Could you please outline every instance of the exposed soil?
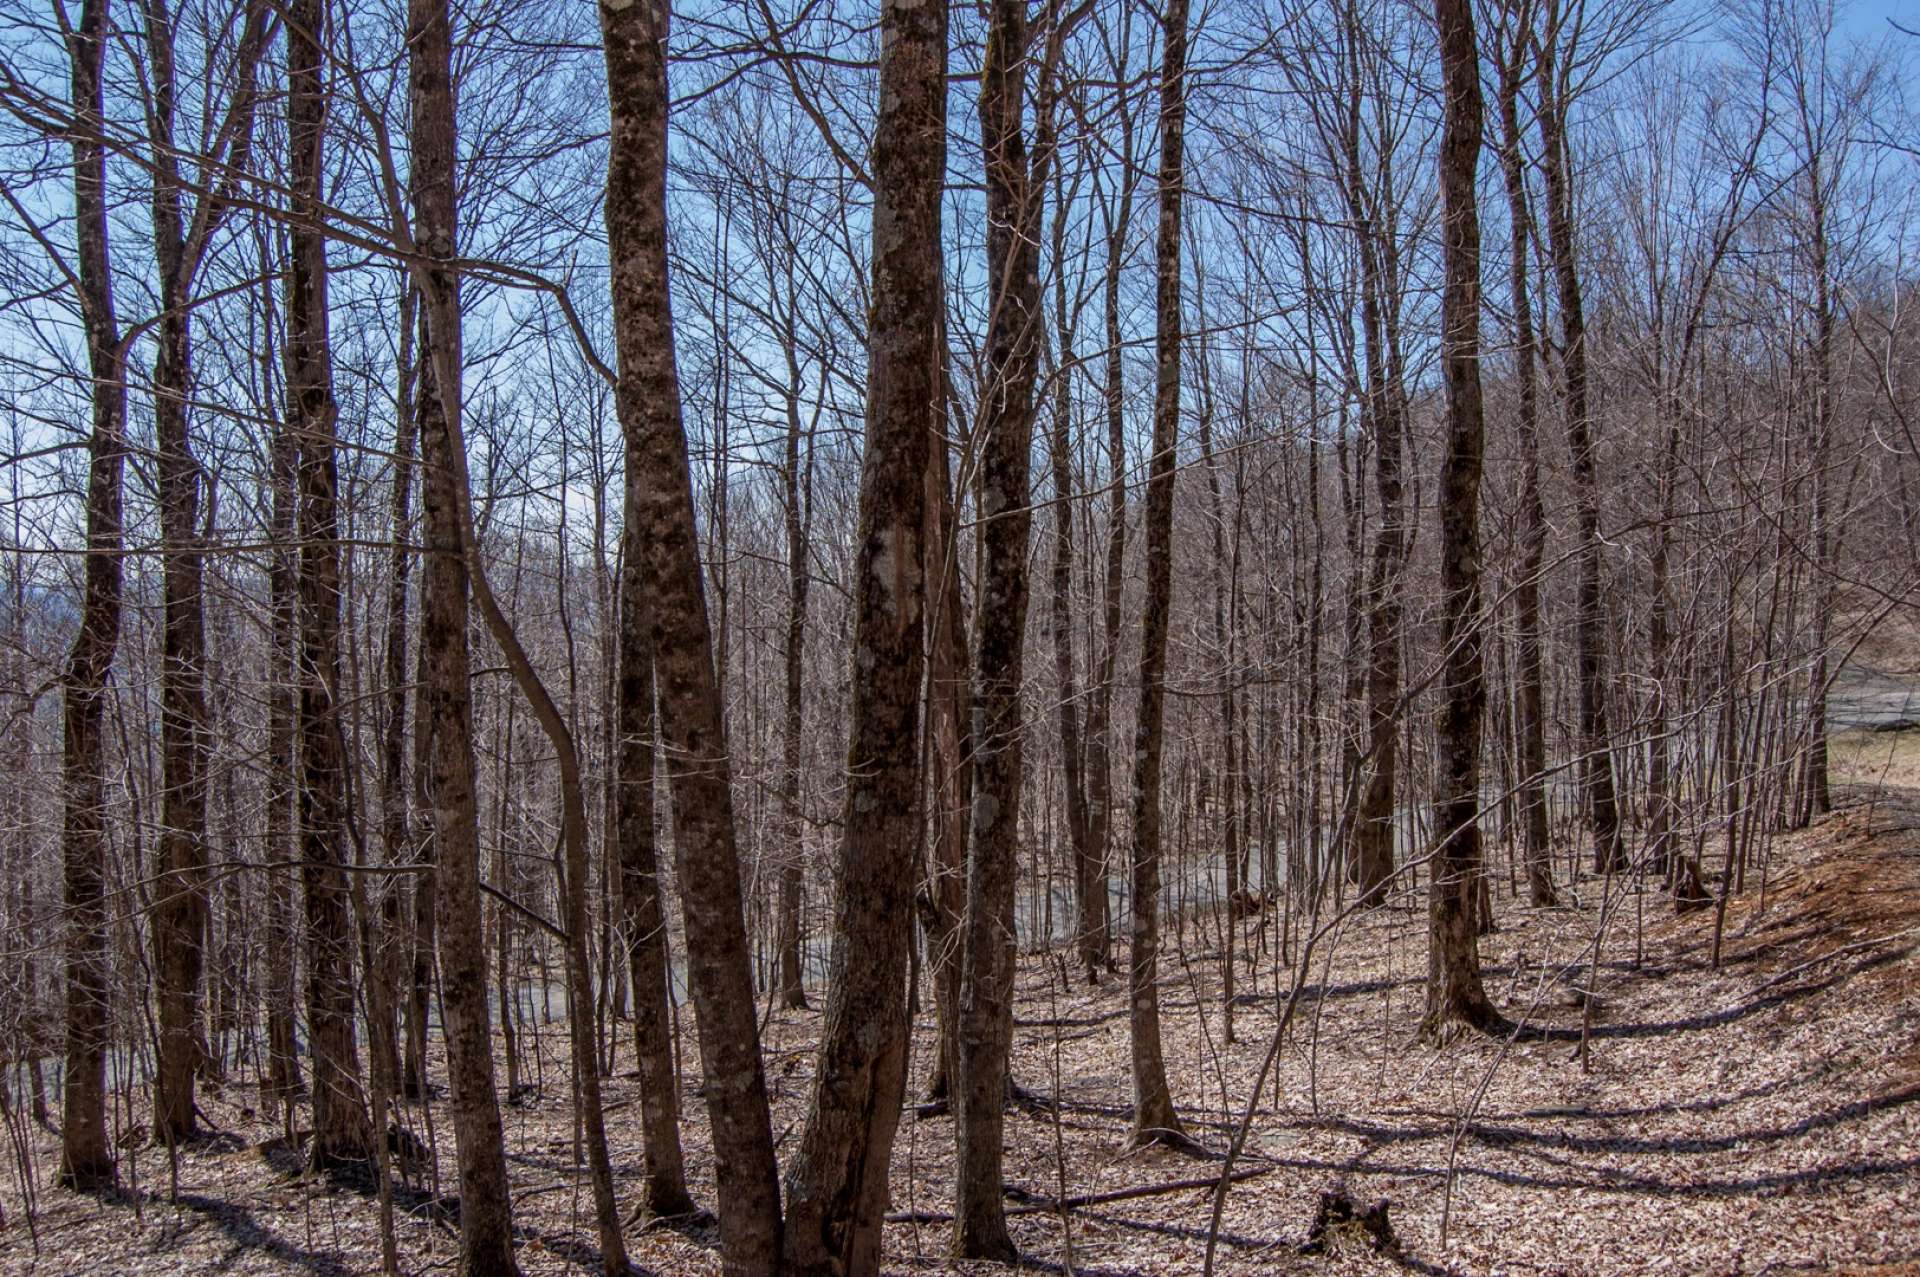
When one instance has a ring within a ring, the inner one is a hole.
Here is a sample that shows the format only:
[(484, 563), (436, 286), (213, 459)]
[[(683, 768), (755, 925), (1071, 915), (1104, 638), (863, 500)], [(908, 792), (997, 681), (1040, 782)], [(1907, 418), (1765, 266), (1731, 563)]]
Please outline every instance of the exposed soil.
[[(1552, 1031), (1542, 1040), (1458, 1038), (1439, 1050), (1414, 1041), (1425, 968), (1424, 913), (1398, 906), (1349, 920), (1315, 955), (1309, 995), (1260, 1101), (1220, 1231), (1218, 1272), (1920, 1273), (1920, 793), (1849, 787), (1840, 812), (1774, 842), (1767, 873), (1755, 868), (1725, 911), (1720, 967), (1712, 967), (1715, 910), (1675, 918), (1653, 882), (1642, 895), (1613, 885), (1596, 971), (1590, 965), (1605, 883), (1580, 882), (1575, 906), (1545, 912), (1499, 897), (1499, 931), (1482, 942), (1490, 989), (1508, 1012)], [(26, 1273), (304, 1273), (332, 1277), (379, 1271), (378, 1204), (361, 1189), (307, 1178), (248, 1087), (233, 1086), (202, 1101), (224, 1137), (181, 1153), (175, 1177), (162, 1150), (128, 1148), (126, 1194), (105, 1202), (47, 1188), (57, 1153), (49, 1131), (16, 1123), (41, 1183), (31, 1228), (15, 1171), (1, 1172), (0, 1269)], [(1127, 1024), (1120, 980), (1089, 991), (1050, 955), (1023, 957), (1013, 1067), (1024, 1089), (1060, 1102), (1020, 1104), (1009, 1117), (1008, 1180), (1020, 1189), (1013, 1235), (1039, 1269), (1077, 1273), (1199, 1273), (1209, 1226), (1205, 1188), (1127, 1196), (1059, 1212), (1051, 1202), (1215, 1177), (1220, 1165), (1163, 1151), (1127, 1152)], [(1166, 962), (1166, 1038), (1175, 1094), (1196, 1138), (1224, 1149), (1268, 1044), (1284, 979), (1268, 943), (1240, 976), (1234, 1045), (1223, 1046), (1216, 919), (1186, 922), (1186, 955)], [(530, 1274), (598, 1271), (587, 1194), (575, 1167), (562, 1025), (541, 1032), (542, 1088), (505, 1111), (523, 1270)], [(937, 1116), (902, 1124), (888, 1269), (904, 1273), (942, 1268), (951, 1190), (951, 1121)], [(775, 1013), (765, 1043), (777, 1134), (790, 1149), (807, 1100), (817, 1013)], [(399, 1267), (410, 1274), (451, 1268), (453, 1236), (427, 1182), (399, 1191)], [(717, 1272), (714, 1233), (653, 1230), (633, 1235), (634, 1261), (659, 1274)], [(630, 1186), (639, 1161), (632, 1078), (607, 1086), (613, 1158)], [(712, 1166), (695, 1078), (688, 1077), (686, 1141), (697, 1194), (710, 1203)], [(436, 1106), (443, 1184), (453, 1172), (446, 1114)], [(916, 1072), (927, 1057), (930, 1026), (921, 1026)]]

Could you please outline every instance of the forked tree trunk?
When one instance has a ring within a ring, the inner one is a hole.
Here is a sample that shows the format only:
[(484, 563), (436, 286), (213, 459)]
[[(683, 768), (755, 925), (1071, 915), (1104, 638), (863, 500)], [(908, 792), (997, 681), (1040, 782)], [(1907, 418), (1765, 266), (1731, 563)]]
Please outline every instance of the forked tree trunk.
[(780, 1196), (746, 938), (726, 736), (696, 537), (693, 498), (673, 341), (666, 234), (667, 91), (666, 45), (669, 15), (663, 4), (600, 5), (612, 118), (605, 211), (612, 262), (613, 315), (619, 365), (616, 407), (627, 439), (629, 466), (641, 479), (639, 498), (628, 514), (639, 528), (644, 581), (650, 593), (654, 662), (673, 803), (675, 848), (687, 938), (689, 985), (696, 1005), (707, 1103), (717, 1161), (718, 1205), (726, 1271), (746, 1275), (773, 1271), (781, 1254)]
[(890, 0), (883, 6), (880, 105), (872, 156), (876, 198), (867, 413), (855, 570), (851, 726), (828, 996), (811, 1106), (788, 1179), (784, 1271), (794, 1277), (871, 1277), (879, 1271), (891, 1149), (903, 1099), (910, 1034), (906, 989), (913, 880), (922, 793), (919, 742), (926, 590), (925, 479), (941, 384), (935, 340), (942, 268), (940, 204), (945, 173), (947, 22), (944, 7)]

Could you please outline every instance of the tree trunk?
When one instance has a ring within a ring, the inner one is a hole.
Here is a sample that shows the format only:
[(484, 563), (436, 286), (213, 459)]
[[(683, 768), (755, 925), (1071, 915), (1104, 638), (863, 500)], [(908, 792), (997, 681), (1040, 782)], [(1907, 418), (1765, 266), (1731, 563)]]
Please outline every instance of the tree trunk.
[(784, 638), (784, 709), (782, 727), (782, 804), (786, 821), (785, 842), (778, 868), (777, 932), (778, 970), (776, 998), (790, 1010), (807, 1007), (802, 966), (801, 908), (803, 883), (805, 818), (802, 809), (804, 706), (803, 670), (810, 572), (808, 559), (811, 528), (812, 442), (808, 436), (803, 460), (798, 370), (794, 346), (798, 336), (789, 330), (784, 343), (788, 371), (787, 426), (784, 461), (788, 586), (788, 610)]
[[(1213, 414), (1210, 390), (1203, 390), (1203, 404), (1199, 416), (1200, 463), (1206, 472), (1211, 530), (1213, 591), (1212, 618), (1213, 637), (1221, 662), (1217, 685), (1221, 711), (1222, 771), (1220, 778), (1221, 836), (1226, 910), (1223, 915), (1222, 998), (1223, 1042), (1234, 1043), (1235, 961), (1243, 887), (1242, 830), (1240, 816), (1242, 778), (1239, 759), (1236, 649), (1240, 538), (1237, 513), (1230, 551), (1227, 536), (1227, 514), (1220, 475), (1221, 461), (1215, 451), (1212, 424)], [(1202, 387), (1210, 385), (1205, 344), (1200, 351)], [(1262, 883), (1263, 890), (1272, 888), (1271, 878)], [(1258, 918), (1262, 910), (1256, 905), (1252, 916)]]
[(1005, 1224), (1003, 1193), (1004, 1112), (1011, 1038), (1015, 948), (1015, 890), (1024, 742), (1021, 704), (1030, 534), (1030, 460), (1041, 315), (1038, 278), (1039, 191), (1031, 181), (1024, 127), (1028, 33), (1026, 0), (995, 0), (990, 9), (979, 106), (986, 179), (988, 304), (984, 378), (977, 429), (980, 446), (981, 593), (975, 613), (973, 714), (974, 783), (959, 1001), (959, 1076), (955, 1079), (957, 1176), (952, 1255), (1010, 1262), (1017, 1256)]
[(188, 405), (192, 396), (191, 332), (180, 179), (173, 138), (175, 88), (172, 24), (163, 0), (143, 0), (150, 97), (149, 126), (154, 157), (151, 212), (162, 309), (156, 330), (153, 375), (155, 462), (162, 544), (161, 771), (159, 861), (150, 934), (157, 1009), (156, 1069), (152, 1116), (155, 1141), (168, 1146), (196, 1133), (194, 1083), (203, 1051), (199, 1028), (199, 1000), (207, 920), (205, 885), (209, 736), (205, 676), (205, 643), (200, 536), (200, 474), (190, 443)]
[(116, 1169), (107, 1134), (105, 1077), (109, 1000), (105, 875), (107, 854), (105, 720), (106, 687), (118, 643), (122, 602), (122, 478), (126, 453), (124, 365), (111, 288), (102, 88), (108, 7), (104, 0), (84, 0), (77, 25), (68, 40), (75, 128), (72, 137), (77, 278), (92, 384), (86, 512), (86, 554), (81, 618), (63, 674), (63, 904), (68, 916), (66, 946), (65, 1068), (59, 1182), (84, 1192), (111, 1187)]
[[(462, 1198), (461, 1271), (472, 1274), (516, 1272), (503, 1138), (493, 1074), (483, 910), (481, 901), (471, 693), (466, 632), (469, 593), (486, 590), (473, 528), (463, 435), (462, 334), (458, 275), (453, 266), (458, 242), (455, 167), (457, 144), (451, 13), (446, 0), (409, 0), (408, 35), (413, 160), (411, 241), (419, 254), (413, 274), (425, 310), (419, 418), (427, 543), (422, 606), (422, 644), (426, 667), (426, 712), (435, 827), (436, 926)], [(580, 1107), (588, 1126), (595, 1210), (600, 1227), (605, 1272), (624, 1273), (625, 1259), (598, 1130), (597, 1052), (579, 948), (584, 945), (584, 867), (574, 849), (583, 834), (577, 787), (569, 788), (565, 769), (570, 739), (562, 739), (563, 836), (568, 852), (569, 885), (563, 914), (569, 949), (570, 1025)], [(529, 692), (525, 657), (491, 608), (486, 617), (523, 690), (539, 709), (538, 687)], [(606, 1219), (615, 1218), (610, 1246)]]
[(1399, 760), (1402, 605), (1399, 588), (1409, 540), (1405, 509), (1406, 408), (1396, 317), (1391, 178), (1382, 156), (1376, 185), (1370, 187), (1362, 169), (1364, 85), (1359, 64), (1360, 31), (1351, 6), (1347, 12), (1347, 96), (1344, 126), (1345, 193), (1361, 264), (1362, 333), (1365, 341), (1365, 396), (1362, 416), (1374, 442), (1374, 483), (1379, 517), (1361, 590), (1366, 620), (1366, 661), (1361, 679), (1365, 698), (1367, 734), (1349, 869), (1362, 905), (1382, 905), (1395, 863), (1394, 829)]
[[(280, 866), (294, 861), (294, 834), (297, 637), (296, 562), (298, 552), (296, 475), (298, 447), (291, 420), (282, 418), (274, 427), (270, 448), (269, 596), (271, 616), (271, 656), (267, 679), (268, 721), (265, 831), (267, 860)], [(285, 868), (270, 869), (266, 885), (266, 1008), (269, 1065), (262, 1102), (280, 1105), (283, 1124), (289, 1134), (293, 1128), (293, 1101), (302, 1089), (296, 1034), (295, 946), (297, 942), (291, 875)], [(272, 385), (273, 309), (270, 286), (262, 288), (263, 332), (263, 384)]]
[(1156, 381), (1153, 434), (1145, 514), (1146, 572), (1139, 674), (1141, 697), (1135, 742), (1132, 798), (1130, 1028), (1134, 1112), (1130, 1140), (1136, 1146), (1152, 1143), (1184, 1144), (1187, 1139), (1170, 1094), (1161, 1041), (1158, 988), (1162, 766), (1165, 702), (1165, 675), (1171, 593), (1172, 514), (1180, 412), (1181, 304), (1181, 226), (1184, 177), (1185, 70), (1188, 0), (1168, 0), (1164, 15), (1164, 45), (1160, 92), (1159, 226), (1156, 247)]
[(670, 975), (656, 836), (655, 758), (657, 730), (652, 645), (642, 562), (641, 478), (628, 455), (620, 575), (619, 679), (616, 708), (619, 748), (615, 781), (615, 832), (619, 858), (620, 906), (627, 947), (642, 1120), (643, 1179), (640, 1210), (655, 1218), (692, 1214), (696, 1208), (687, 1186), (679, 1131), (680, 1107), (671, 1036)]
[(967, 622), (960, 584), (955, 496), (950, 478), (946, 423), (953, 397), (945, 392), (946, 342), (944, 319), (938, 323), (936, 356), (941, 386), (934, 443), (928, 454), (925, 503), (926, 533), (923, 542), (929, 581), (927, 682), (929, 751), (934, 772), (930, 785), (932, 811), (926, 884), (916, 904), (921, 915), (936, 1006), (937, 1042), (927, 1093), (930, 1099), (949, 1098), (956, 1073), (961, 930), (965, 909), (965, 856), (969, 840), (972, 793), (972, 741), (967, 709)]
[(1479, 821), (1480, 752), (1485, 696), (1478, 507), (1484, 448), (1484, 410), (1479, 365), (1480, 237), (1475, 185), (1482, 140), (1482, 102), (1471, 0), (1434, 0), (1444, 82), (1445, 114), (1439, 158), (1445, 275), (1442, 303), (1442, 358), (1447, 404), (1447, 446), (1441, 474), (1442, 704), (1438, 719), (1434, 819), (1437, 848), (1431, 864), (1429, 895), (1429, 965), (1423, 1031), (1436, 1036), (1454, 1021), (1485, 1029), (1497, 1021), (1482, 984), (1477, 946), (1477, 890), (1482, 876)]
[[(1054, 274), (1054, 319), (1056, 339), (1049, 446), (1054, 492), (1049, 628), (1053, 642), (1064, 794), (1072, 863), (1075, 948), (1091, 982), (1099, 969), (1094, 930), (1104, 935), (1107, 887), (1103, 853), (1092, 843), (1085, 769), (1087, 751), (1081, 729), (1081, 690), (1077, 672), (1072, 629), (1073, 515), (1077, 502), (1072, 473), (1073, 396), (1075, 311), (1068, 298), (1066, 269), (1057, 265)], [(1060, 35), (1057, 25), (1049, 31), (1049, 52), (1037, 102), (1036, 167), (1050, 166), (1057, 192), (1051, 223), (1051, 253), (1056, 264), (1065, 262), (1070, 202), (1058, 188), (1055, 76), (1051, 72)], [(1044, 178), (1036, 172), (1035, 185), (1044, 190)]]
[(1833, 521), (1831, 516), (1835, 380), (1833, 369), (1836, 309), (1829, 237), (1826, 181), (1827, 163), (1809, 129), (1807, 174), (1810, 265), (1815, 284), (1813, 357), (1814, 399), (1809, 461), (1812, 496), (1809, 533), (1814, 577), (1810, 643), (1814, 654), (1807, 676), (1807, 741), (1803, 799), (1797, 822), (1802, 825), (1832, 810), (1827, 703), (1830, 656), (1830, 632), (1835, 590)]
[(1578, 566), (1575, 633), (1583, 794), (1594, 836), (1594, 873), (1623, 869), (1626, 857), (1621, 844), (1606, 697), (1605, 632), (1602, 592), (1602, 555), (1596, 445), (1590, 411), (1584, 308), (1576, 257), (1566, 118), (1568, 87), (1560, 75), (1555, 45), (1566, 19), (1550, 4), (1549, 29), (1538, 59), (1539, 117), (1548, 209), (1548, 241), (1559, 294), (1568, 440), (1573, 479)]
[[(436, 371), (433, 347), (459, 344), (458, 332), (435, 332), (430, 324), (422, 351), (420, 412), (425, 554), (420, 608), (425, 716), (419, 727), (428, 749), (416, 763), (428, 769), (435, 850), (432, 877), (415, 890), (435, 893), (442, 1015), (459, 1171), (461, 1211), (459, 1272), (472, 1276), (516, 1273), (502, 1127), (494, 1078), (481, 889), (468, 627), (468, 581), (450, 451), (454, 444)], [(416, 13), (411, 46), (415, 60), (433, 56), (433, 17)], [(415, 144), (424, 178), (417, 188), (420, 223), (430, 226), (429, 161)]]
[(866, 434), (855, 567), (852, 714), (829, 989), (811, 1108), (787, 1182), (786, 1273), (868, 1277), (879, 1272), (891, 1148), (903, 1097), (910, 1035), (906, 989), (915, 852), (921, 813), (919, 730), (926, 578), (925, 516), (927, 456), (940, 389), (936, 333), (942, 269), (940, 209), (945, 172), (947, 21), (944, 7), (889, 0), (882, 12), (881, 98), (872, 157), (876, 197)]
[[(417, 293), (408, 282), (403, 289), (399, 318), (395, 436), (391, 501), (391, 536), (383, 656), (386, 708), (381, 740), (382, 846), (387, 864), (430, 863), (435, 843), (416, 828), (409, 808), (410, 792), (420, 790), (417, 782), (410, 785), (406, 765), (407, 724), (409, 697), (408, 592), (413, 557), (411, 508), (417, 419), (433, 383), (419, 376), (419, 351), (431, 342), (423, 319), (417, 320)], [(433, 990), (437, 882), (430, 872), (412, 880), (404, 1012), (404, 1048), (400, 1084), (403, 1095), (424, 1101), (429, 1095), (426, 1061), (426, 1035)], [(425, 766), (430, 746), (424, 723), (416, 731), (416, 767)], [(424, 680), (415, 697), (425, 700)]]
[[(1096, 862), (1090, 868), (1089, 915), (1080, 920), (1079, 951), (1091, 984), (1100, 970), (1113, 970), (1110, 878), (1113, 858), (1112, 713), (1114, 681), (1122, 630), (1127, 518), (1124, 354), (1120, 318), (1120, 285), (1138, 170), (1133, 158), (1135, 138), (1129, 94), (1119, 94), (1117, 106), (1122, 171), (1116, 205), (1104, 229), (1106, 241), (1102, 301), (1103, 340), (1105, 347), (1103, 398), (1109, 483), (1109, 506), (1103, 579), (1100, 653), (1089, 696), (1085, 769), (1088, 797), (1088, 847)], [(1124, 78), (1124, 66), (1115, 69), (1117, 78)], [(1119, 41), (1123, 53), (1129, 41)]]
[[(209, 1059), (200, 1024), (200, 991), (208, 925), (206, 892), (209, 722), (199, 465), (190, 446), (189, 407), (194, 393), (191, 316), (194, 286), (205, 245), (229, 207), (217, 191), (207, 191), (189, 208), (174, 136), (176, 111), (175, 26), (164, 0), (142, 0), (147, 60), (147, 116), (151, 154), (151, 220), (161, 306), (153, 371), (155, 463), (163, 556), (162, 592), (160, 873), (156, 881), (151, 931), (158, 1023), (153, 1120), (155, 1139), (169, 1145), (195, 1135), (194, 1078)], [(235, 84), (213, 142), (212, 162), (244, 167), (251, 130), (256, 67), (270, 32), (265, 5), (250, 4), (233, 53)]]
[(1499, 107), (1502, 129), (1499, 153), (1511, 227), (1510, 282), (1521, 471), (1521, 556), (1514, 588), (1517, 741), (1519, 774), (1516, 793), (1531, 904), (1549, 908), (1558, 902), (1552, 878), (1546, 787), (1545, 707), (1540, 585), (1544, 567), (1547, 527), (1541, 483), (1539, 443), (1538, 355), (1529, 272), (1531, 214), (1528, 204), (1518, 107), (1530, 30), (1530, 6), (1519, 6), (1523, 15), (1511, 42), (1501, 39)]
[(615, 402), (628, 443), (628, 465), (641, 482), (640, 498), (630, 515), (639, 526), (644, 581), (650, 593), (655, 668), (673, 801), (675, 849), (687, 936), (689, 982), (697, 1010), (707, 1102), (717, 1160), (718, 1202), (726, 1270), (743, 1275), (773, 1271), (780, 1255), (780, 1197), (747, 947), (725, 730), (697, 545), (692, 490), (674, 351), (666, 237), (667, 11), (645, 4), (615, 8), (600, 6), (612, 113), (606, 217), (611, 253), (614, 322), (620, 370)]
[(361, 1084), (354, 1025), (354, 992), (348, 885), (343, 871), (346, 828), (346, 759), (336, 710), (339, 673), (340, 573), (336, 496), (335, 415), (328, 334), (326, 245), (319, 214), (325, 106), (322, 44), (324, 0), (294, 0), (288, 15), (288, 121), (293, 211), (286, 342), (290, 420), (298, 445), (298, 688), (300, 749), (299, 808), (309, 954), (306, 1001), (313, 1076), (314, 1131), (309, 1156), (314, 1167), (363, 1162), (373, 1157), (373, 1133)]

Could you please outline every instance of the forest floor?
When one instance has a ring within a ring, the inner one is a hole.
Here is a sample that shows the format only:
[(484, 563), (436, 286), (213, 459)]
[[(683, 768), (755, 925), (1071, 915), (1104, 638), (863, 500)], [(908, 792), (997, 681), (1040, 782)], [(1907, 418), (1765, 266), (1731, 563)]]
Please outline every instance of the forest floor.
[[(1920, 767), (1920, 731), (1865, 733), (1838, 742), (1855, 778), (1836, 813), (1775, 841), (1765, 879), (1756, 871), (1727, 907), (1716, 968), (1713, 909), (1676, 919), (1654, 883), (1643, 894), (1588, 877), (1559, 909), (1533, 910), (1499, 892), (1496, 931), (1482, 943), (1489, 990), (1507, 1013), (1553, 1031), (1543, 1040), (1460, 1036), (1439, 1049), (1416, 1041), (1425, 966), (1424, 912), (1396, 906), (1349, 918), (1315, 950), (1306, 996), (1261, 1096), (1220, 1227), (1217, 1271), (1225, 1273), (1920, 1273), (1920, 790), (1885, 785), (1897, 762)], [(300, 1273), (331, 1277), (380, 1271), (378, 1204), (362, 1190), (304, 1176), (247, 1085), (202, 1100), (221, 1137), (182, 1152), (171, 1172), (164, 1150), (127, 1148), (120, 1196), (84, 1199), (49, 1187), (57, 1143), (46, 1128), (14, 1121), (13, 1172), (0, 1171), (0, 1271), (27, 1273)], [(1022, 958), (1013, 1052), (1016, 1081), (1036, 1097), (1008, 1112), (1007, 1182), (1021, 1190), (1010, 1226), (1034, 1269), (1072, 1274), (1199, 1273), (1207, 1247), (1207, 1190), (1160, 1191), (1056, 1209), (1054, 1202), (1216, 1177), (1219, 1162), (1127, 1148), (1128, 1032), (1122, 980), (1089, 989), (1051, 954)], [(1233, 1045), (1223, 1044), (1218, 919), (1186, 920), (1163, 965), (1165, 1037), (1175, 1097), (1194, 1137), (1224, 1150), (1267, 1050), (1289, 976), (1274, 959), (1271, 916), (1265, 945), (1239, 974)], [(536, 1093), (505, 1110), (521, 1264), (528, 1275), (598, 1270), (589, 1199), (575, 1163), (562, 1025), (538, 1033)], [(942, 1270), (952, 1183), (951, 1119), (906, 1116), (896, 1147), (889, 1272)], [(772, 1014), (765, 1040), (776, 1135), (790, 1152), (807, 1102), (818, 1011)], [(454, 1236), (426, 1190), (401, 1190), (397, 1231), (401, 1272), (451, 1270)], [(718, 1271), (712, 1229), (633, 1232), (634, 1261), (660, 1275)], [(1358, 1227), (1331, 1228), (1314, 1254), (1306, 1246), (1323, 1192), (1387, 1207), (1394, 1245), (1380, 1253)], [(627, 1192), (637, 1183), (640, 1135), (631, 1074), (608, 1082), (608, 1135)], [(712, 1163), (689, 1043), (685, 1138), (696, 1195), (712, 1202)], [(450, 1181), (451, 1139), (443, 1100), (430, 1113)], [(38, 1172), (31, 1222), (17, 1172), (23, 1154)], [(915, 1076), (925, 1071), (932, 1026), (916, 1033)]]

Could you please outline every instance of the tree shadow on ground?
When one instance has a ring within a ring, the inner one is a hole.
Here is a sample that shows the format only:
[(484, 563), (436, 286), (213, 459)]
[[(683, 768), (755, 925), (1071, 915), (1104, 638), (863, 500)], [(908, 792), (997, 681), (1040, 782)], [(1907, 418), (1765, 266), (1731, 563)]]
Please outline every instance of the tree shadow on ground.
[[(1507, 1186), (1556, 1191), (1574, 1190), (1685, 1199), (1718, 1200), (1797, 1189), (1818, 1191), (1848, 1183), (1885, 1176), (1906, 1176), (1920, 1170), (1920, 1156), (1862, 1159), (1834, 1166), (1758, 1175), (1737, 1179), (1676, 1181), (1608, 1167), (1596, 1167), (1536, 1151), (1538, 1159), (1576, 1173), (1560, 1175), (1531, 1174), (1460, 1162), (1451, 1173), (1458, 1178), (1479, 1178)], [(1364, 1151), (1360, 1158), (1344, 1160), (1279, 1157), (1265, 1159), (1285, 1168), (1330, 1173), (1444, 1180), (1449, 1172), (1445, 1166), (1410, 1163), (1367, 1163)]]
[[(1098, 1209), (1081, 1209), (1074, 1212), (1076, 1218), (1095, 1221), (1110, 1227), (1204, 1244), (1210, 1233), (1206, 1227), (1145, 1220)], [(1282, 1238), (1260, 1238), (1222, 1228), (1218, 1235), (1219, 1245), (1242, 1252), (1278, 1252), (1291, 1257), (1302, 1254), (1302, 1244)], [(1400, 1250), (1378, 1252), (1380, 1258), (1393, 1262), (1404, 1270), (1440, 1277), (1448, 1277), (1448, 1271)], [(1063, 1264), (1044, 1264), (1029, 1260), (1024, 1266), (1059, 1272), (1068, 1271)], [(1094, 1271), (1076, 1266), (1074, 1272), (1087, 1273)]]
[[(1618, 1153), (1641, 1155), (1686, 1155), (1725, 1152), (1744, 1145), (1764, 1145), (1800, 1138), (1826, 1128), (1920, 1101), (1920, 1083), (1809, 1115), (1791, 1124), (1705, 1136), (1681, 1136), (1662, 1138), (1611, 1135), (1583, 1136), (1561, 1131), (1537, 1131), (1518, 1126), (1472, 1121), (1461, 1128), (1466, 1136), (1493, 1147), (1508, 1148), (1535, 1146), (1579, 1152)], [(1313, 1124), (1356, 1135), (1380, 1145), (1451, 1138), (1453, 1129), (1450, 1123), (1403, 1126), (1334, 1117)], [(1569, 1114), (1573, 1120), (1593, 1120)]]
[(228, 1238), (232, 1244), (211, 1271), (227, 1271), (245, 1256), (264, 1256), (296, 1267), (317, 1277), (351, 1277), (355, 1270), (335, 1253), (302, 1248), (270, 1232), (259, 1223), (252, 1211), (241, 1205), (196, 1193), (180, 1193), (173, 1198), (173, 1204), (188, 1210), (207, 1222)]
[(1836, 987), (1852, 977), (1897, 961), (1908, 955), (1913, 946), (1908, 945), (1858, 960), (1820, 980), (1780, 988), (1726, 1008), (1672, 1020), (1564, 1026), (1545, 1024), (1506, 1022), (1490, 1036), (1501, 1037), (1511, 1035), (1522, 1042), (1636, 1039), (1659, 1037), (1723, 1027), (1768, 1010), (1775, 1009)]

